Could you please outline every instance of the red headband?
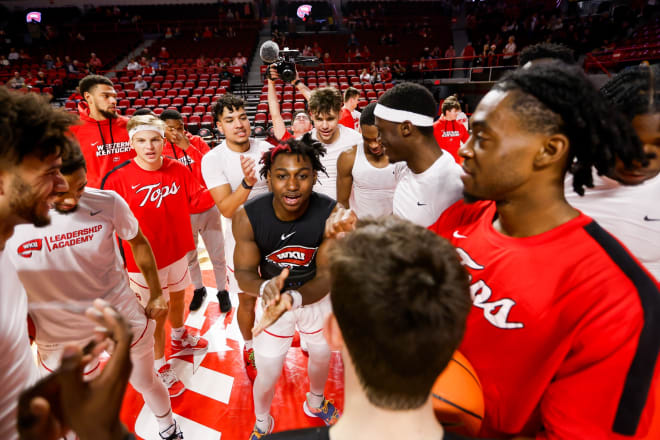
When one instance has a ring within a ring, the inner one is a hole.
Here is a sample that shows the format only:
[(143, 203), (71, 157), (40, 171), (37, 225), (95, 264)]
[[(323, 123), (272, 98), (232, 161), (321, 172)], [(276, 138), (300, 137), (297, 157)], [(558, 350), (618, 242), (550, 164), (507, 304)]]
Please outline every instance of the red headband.
[(281, 143), (276, 146), (270, 150), (270, 154), (271, 162), (273, 161), (275, 156), (280, 153), (283, 152), (291, 152), (291, 148), (288, 144), (282, 143)]

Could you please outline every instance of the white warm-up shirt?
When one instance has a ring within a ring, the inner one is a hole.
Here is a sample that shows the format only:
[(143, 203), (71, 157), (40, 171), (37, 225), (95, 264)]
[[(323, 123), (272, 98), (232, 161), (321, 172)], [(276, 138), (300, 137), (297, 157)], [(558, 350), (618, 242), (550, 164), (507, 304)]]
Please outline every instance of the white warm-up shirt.
[(349, 200), (350, 206), (359, 218), (370, 216), (377, 217), (392, 214), (394, 191), (402, 171), (406, 167), (404, 163), (390, 164), (383, 168), (378, 168), (369, 163), (363, 145), (357, 145), (355, 159), (351, 173), (353, 179), (352, 192)]
[[(324, 165), (327, 174), (320, 172), (318, 173), (317, 182), (314, 186), (314, 191), (320, 193), (324, 194), (336, 200), (337, 163), (339, 155), (344, 151), (351, 148), (356, 145), (361, 145), (363, 142), (362, 135), (358, 132), (342, 125), (338, 123), (338, 128), (340, 132), (339, 136), (335, 142), (331, 144), (323, 144), (326, 149), (325, 155), (321, 157), (320, 161)], [(318, 141), (316, 129), (312, 129), (312, 137)]]

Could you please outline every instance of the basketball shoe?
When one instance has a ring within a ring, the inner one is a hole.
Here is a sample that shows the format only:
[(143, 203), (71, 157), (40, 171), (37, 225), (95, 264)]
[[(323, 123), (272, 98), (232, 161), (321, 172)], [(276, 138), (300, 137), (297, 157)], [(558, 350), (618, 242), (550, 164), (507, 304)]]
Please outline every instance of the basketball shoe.
[(190, 334), (187, 329), (186, 329), (180, 339), (177, 339), (174, 337), (171, 338), (171, 345), (173, 351), (180, 351), (186, 349), (190, 349), (197, 353), (204, 352), (208, 349), (208, 341), (201, 337)]
[(184, 385), (177, 376), (175, 372), (171, 367), (169, 363), (165, 363), (158, 371), (157, 373), (160, 379), (165, 385), (168, 389), (169, 395), (171, 398), (176, 397), (180, 395), (186, 390)]
[(317, 417), (321, 419), (328, 427), (336, 423), (341, 415), (338, 409), (334, 405), (334, 401), (323, 398), (321, 407), (315, 408), (309, 406), (306, 398), (303, 405), (303, 409), (305, 414), (310, 417)]
[(274, 426), (274, 421), (273, 417), (269, 415), (270, 420), (269, 421), (269, 427), (266, 431), (262, 431), (256, 426), (256, 422), (251, 434), (249, 438), (249, 440), (257, 440), (268, 434), (272, 433)]
[[(159, 433), (160, 438), (164, 440), (179, 440), (184, 438), (181, 430), (174, 419), (174, 424), (169, 427), (165, 430)], [(171, 434), (163, 434), (169, 432)]]
[(195, 289), (193, 293), (193, 297), (190, 303), (189, 308), (190, 311), (194, 311), (198, 310), (201, 306), (207, 294), (206, 287), (202, 287), (198, 289)]
[(255, 349), (251, 348), (247, 351), (244, 347), (243, 355), (247, 374), (251, 382), (253, 383), (257, 375), (257, 370), (255, 360), (254, 350)]
[(230, 311), (232, 307), (228, 291), (226, 290), (222, 290), (217, 292), (217, 298), (218, 300), (221, 313), (226, 313)]

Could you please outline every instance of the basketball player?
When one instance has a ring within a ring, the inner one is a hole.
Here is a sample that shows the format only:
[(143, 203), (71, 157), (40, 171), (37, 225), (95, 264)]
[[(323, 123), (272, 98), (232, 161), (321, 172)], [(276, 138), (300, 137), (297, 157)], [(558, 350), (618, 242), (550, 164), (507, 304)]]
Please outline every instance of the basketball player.
[(128, 119), (117, 114), (116, 107), (116, 99), (117, 93), (112, 82), (108, 78), (98, 75), (88, 75), (79, 82), (79, 89), (85, 100), (79, 103), (79, 112), (82, 124), (72, 126), (71, 131), (77, 138), (87, 163), (88, 173), (88, 186), (94, 188), (100, 188), (102, 178), (115, 167), (120, 164), (135, 157), (135, 152), (130, 146), (126, 126)]
[(343, 96), (344, 102), (340, 112), (339, 124), (358, 131), (360, 130), (360, 112), (356, 111), (360, 97), (360, 91), (353, 87), (348, 87), (344, 92)]
[(383, 94), (374, 110), (376, 126), (386, 155), (391, 163), (405, 162), (408, 167), (403, 169), (393, 197), (393, 214), (409, 220), (424, 227), (431, 225), (446, 208), (461, 198), (462, 187), (460, 179), (460, 168), (449, 154), (440, 149), (433, 133), (433, 118), (437, 107), (432, 95), (425, 87), (414, 83), (401, 83)]
[[(58, 193), (51, 215), (51, 225), (41, 228), (30, 225), (18, 225), (13, 236), (7, 243), (12, 261), (27, 293), (30, 316), (35, 326), (35, 339), (40, 369), (44, 375), (58, 369), (64, 347), (72, 343), (82, 347), (94, 338), (94, 323), (79, 312), (98, 298), (103, 298), (117, 310), (129, 323), (132, 329), (131, 358), (133, 365), (130, 381), (134, 388), (141, 393), (147, 405), (157, 417), (160, 438), (173, 439), (183, 438), (173, 418), (167, 389), (154, 373), (153, 322), (149, 319), (158, 319), (167, 314), (167, 305), (162, 295), (156, 264), (150, 245), (140, 230), (137, 220), (124, 200), (113, 192), (85, 188), (87, 175), (84, 157), (78, 149), (74, 148), (63, 156), (61, 171), (69, 187), (68, 191)], [(145, 311), (136, 301), (123, 267), (123, 262), (115, 243), (115, 234), (129, 244), (136, 262), (148, 285), (151, 295)], [(92, 377), (99, 373), (99, 360), (86, 367), (86, 374)], [(61, 302), (70, 304), (74, 308), (48, 309), (48, 303)]]
[(330, 241), (323, 241), (325, 222), (337, 203), (325, 195), (313, 192), (314, 181), (318, 172), (324, 170), (320, 158), (325, 149), (308, 134), (300, 140), (291, 139), (265, 153), (260, 174), (267, 179), (272, 192), (249, 201), (235, 216), (233, 225), (236, 242), (235, 260), (237, 281), (243, 290), (260, 299), (266, 309), (255, 329), (255, 354), (258, 372), (253, 388), (256, 422), (250, 439), (255, 440), (273, 431), (274, 421), (270, 414), (270, 407), (287, 352), (297, 328), (309, 354), (308, 371), (310, 390), (303, 405), (304, 412), (311, 417), (319, 417), (328, 425), (335, 423), (340, 413), (323, 394), (329, 370), (330, 351), (322, 332), (324, 319), (330, 313), (329, 286), (326, 266), (326, 251)]
[[(617, 160), (615, 167), (605, 176), (599, 176), (593, 171), (594, 187), (587, 189), (582, 197), (571, 190), (572, 178), (568, 178), (565, 190), (566, 199), (571, 205), (592, 217), (609, 232), (622, 241), (656, 279), (660, 279), (660, 205), (660, 151), (660, 66), (631, 66), (608, 82), (600, 91), (613, 106), (628, 118), (642, 143), (647, 163), (633, 162), (631, 167), (626, 167), (622, 159)], [(616, 155), (626, 157), (630, 153), (622, 151)]]
[(443, 103), (441, 108), (443, 117), (434, 123), (434, 136), (440, 147), (445, 151), (451, 154), (455, 161), (460, 164), (460, 158), (458, 155), (458, 150), (463, 142), (464, 144), (469, 137), (469, 133), (463, 124), (457, 121), (457, 116), (461, 110), (460, 102), (452, 97), (448, 97)]
[(352, 208), (359, 218), (367, 216), (377, 217), (392, 214), (392, 202), (398, 176), (403, 168), (403, 164), (394, 165), (390, 163), (381, 146), (373, 114), (376, 103), (371, 103), (363, 109), (360, 118), (361, 131), (363, 142), (340, 154), (337, 163), (337, 200), (342, 206)]
[[(190, 283), (186, 254), (194, 247), (190, 221), (190, 206), (195, 206), (196, 200), (203, 192), (201, 185), (184, 165), (175, 160), (162, 156), (165, 125), (159, 118), (149, 115), (132, 117), (127, 126), (132, 146), (136, 151), (136, 158), (117, 167), (103, 179), (102, 188), (113, 190), (125, 199), (140, 224), (141, 228), (152, 247), (158, 269), (158, 276), (163, 294), (169, 305), (169, 315), (157, 318), (154, 339), (155, 367), (173, 398), (185, 390), (165, 356), (165, 320), (169, 317), (171, 328), (171, 346), (173, 351), (189, 350), (195, 352), (206, 352), (208, 344), (206, 340), (192, 334), (184, 327), (185, 289)], [(136, 294), (141, 304), (145, 307), (152, 293), (137, 263), (137, 256), (126, 241), (122, 241), (131, 288)]]
[(336, 199), (337, 195), (336, 191), (337, 169), (337, 161), (340, 153), (361, 143), (362, 139), (358, 132), (338, 123), (342, 102), (341, 92), (333, 87), (316, 88), (312, 93), (309, 100), (309, 110), (315, 127), (312, 131), (312, 137), (321, 142), (326, 149), (326, 155), (321, 159), (327, 174), (323, 176), (318, 176), (314, 191)]
[(30, 349), (26, 322), (28, 310), (26, 293), (9, 258), (11, 249), (6, 247), (6, 243), (13, 233), (16, 225), (27, 223), (45, 227), (50, 221), (49, 210), (57, 193), (67, 190), (67, 184), (60, 172), (62, 153), (73, 147), (74, 142), (69, 135), (69, 127), (76, 122), (75, 116), (53, 108), (35, 94), (19, 94), (0, 87), (0, 141), (0, 354), (0, 439), (18, 440), (16, 428), (18, 394), (40, 376)]
[[(200, 308), (207, 293), (203, 284), (197, 251), (198, 236), (201, 234), (213, 268), (218, 292), (217, 296), (222, 314), (231, 311), (231, 304), (228, 292), (225, 288), (227, 281), (223, 231), (220, 215), (208, 190), (204, 187), (204, 194), (200, 195), (198, 205), (191, 208), (191, 224), (195, 247), (188, 255), (188, 265), (194, 287), (193, 297), (190, 304), (190, 310), (194, 311)], [(200, 136), (193, 135), (185, 131), (182, 116), (177, 110), (167, 109), (160, 115), (160, 119), (164, 121), (167, 127), (165, 134), (167, 141), (164, 147), (163, 154), (180, 162), (187, 167), (197, 180), (203, 185), (204, 180), (201, 172), (201, 158), (211, 150)]]
[[(214, 105), (214, 114), (217, 128), (225, 135), (225, 140), (218, 146), (202, 158), (202, 175), (220, 213), (227, 219), (231, 219), (237, 210), (249, 199), (268, 191), (266, 181), (257, 175), (255, 168), (263, 153), (270, 148), (270, 143), (250, 138), (251, 130), (250, 124), (242, 98), (227, 93)], [(249, 295), (242, 295), (234, 277), (233, 259), (235, 243), (230, 220), (225, 238), (225, 254), (229, 271), (230, 291), (238, 293), (239, 305), (237, 313), (237, 319), (240, 331), (245, 342), (243, 355), (248, 376), (253, 382), (256, 375), (251, 329), (254, 325), (256, 299)]]
[[(268, 95), (268, 106), (272, 121), (273, 131), (276, 140), (281, 141), (285, 141), (292, 137), (299, 138), (312, 129), (312, 124), (309, 115), (304, 111), (296, 111), (291, 124), (292, 134), (286, 129), (286, 125), (281, 115), (279, 101), (275, 85), (275, 81), (280, 78), (274, 65), (270, 65), (267, 77)], [(312, 91), (300, 80), (296, 73), (296, 77), (292, 84), (297, 92), (301, 93), (308, 100)]]
[[(444, 369), (461, 340), (470, 306), (467, 277), (450, 245), (427, 230), (402, 219), (389, 216), (373, 220), (361, 220), (356, 230), (334, 245), (329, 255), (332, 313), (326, 320), (323, 332), (331, 347), (341, 351), (344, 362), (345, 406), (343, 415), (334, 426), (279, 433), (266, 437), (275, 440), (330, 440), (330, 434), (333, 440), (400, 439), (453, 439), (452, 435), (444, 433), (434, 414), (431, 401), (431, 388), (439, 373)], [(406, 249), (407, 259), (401, 259), (401, 249)], [(367, 272), (354, 268), (370, 268)], [(402, 316), (412, 317), (402, 320)]]
[[(455, 244), (462, 263), (470, 271), (473, 303), (460, 351), (471, 361), (483, 386), (486, 411), (480, 435), (499, 438), (521, 435), (549, 439), (641, 438), (646, 435), (655, 407), (654, 390), (658, 382), (660, 339), (660, 294), (655, 281), (628, 250), (590, 218), (570, 206), (564, 198), (564, 177), (569, 168), (573, 175), (573, 188), (579, 193), (592, 184), (592, 166), (600, 173), (610, 172), (623, 145), (632, 145), (628, 128), (593, 87), (580, 68), (553, 61), (513, 72), (499, 83), (483, 98), (472, 117), (473, 136), (458, 152), (463, 158), (464, 198), (445, 211), (432, 228)], [(627, 160), (644, 160), (643, 149), (630, 147)]]

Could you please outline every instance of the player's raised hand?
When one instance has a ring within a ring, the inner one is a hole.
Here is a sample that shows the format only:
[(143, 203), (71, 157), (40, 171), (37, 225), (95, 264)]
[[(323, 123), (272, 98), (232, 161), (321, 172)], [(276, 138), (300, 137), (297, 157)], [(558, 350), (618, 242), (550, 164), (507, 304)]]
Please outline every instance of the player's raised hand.
[(338, 203), (335, 209), (328, 218), (326, 222), (324, 237), (328, 239), (340, 238), (348, 232), (355, 230), (357, 222), (357, 216), (350, 208), (346, 209), (342, 205)]
[(263, 290), (262, 297), (263, 305), (267, 307), (271, 306), (275, 304), (280, 301), (280, 293), (284, 286), (286, 280), (289, 274), (289, 268), (284, 268), (277, 276), (267, 281), (265, 286)]
[(257, 336), (264, 330), (277, 321), (283, 314), (291, 309), (293, 304), (293, 297), (285, 292), (280, 297), (279, 301), (265, 308), (262, 316), (258, 323), (256, 323), (252, 330), (253, 337)]
[(167, 302), (163, 296), (159, 295), (158, 297), (154, 298), (150, 298), (145, 309), (147, 315), (149, 319), (153, 319), (155, 320), (162, 316), (165, 316), (168, 312), (168, 306)]
[(257, 181), (256, 169), (256, 165), (255, 161), (251, 158), (243, 155), (240, 155), (241, 166), (244, 176), (245, 181), (249, 186), (253, 186)]

